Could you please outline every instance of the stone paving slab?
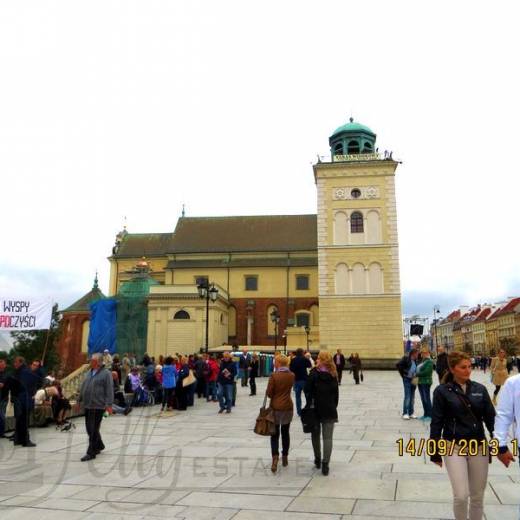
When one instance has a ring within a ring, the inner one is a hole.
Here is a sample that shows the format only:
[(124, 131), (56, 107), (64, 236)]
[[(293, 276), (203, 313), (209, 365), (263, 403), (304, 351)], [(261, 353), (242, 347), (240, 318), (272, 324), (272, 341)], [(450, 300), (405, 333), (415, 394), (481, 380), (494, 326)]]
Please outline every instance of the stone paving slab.
[[(87, 439), (82, 418), (76, 419), (77, 429), (67, 434), (48, 428), (30, 430), (38, 447), (30, 450), (13, 446), (0, 438), (0, 519), (51, 519), (128, 520), (164, 517), (191, 520), (267, 519), (308, 520), (334, 519), (339, 520), (452, 520), (451, 489), (446, 471), (430, 463), (425, 457), (398, 456), (396, 440), (428, 436), (428, 425), (416, 420), (404, 421), (399, 416), (402, 399), (402, 384), (396, 372), (371, 372), (364, 383), (358, 386), (346, 375), (340, 388), (339, 423), (335, 425), (333, 454), (328, 478), (314, 468), (310, 435), (304, 434), (296, 417), (291, 426), (291, 448), (288, 467), (271, 474), (269, 439), (257, 436), (252, 432), (267, 380), (258, 380), (258, 397), (248, 397), (248, 389), (238, 388), (237, 406), (230, 415), (217, 415), (218, 406), (200, 400), (192, 410), (160, 417), (157, 407), (135, 409), (129, 416), (114, 416), (102, 421), (102, 431), (106, 450), (93, 461), (84, 464), (78, 460), (86, 450)], [(507, 470), (496, 459), (490, 466), (485, 505), (486, 520), (517, 520), (520, 497), (520, 477), (517, 463)], [(477, 373), (475, 378), (490, 386), (486, 377)], [(420, 398), (416, 397), (416, 414), (421, 415)]]

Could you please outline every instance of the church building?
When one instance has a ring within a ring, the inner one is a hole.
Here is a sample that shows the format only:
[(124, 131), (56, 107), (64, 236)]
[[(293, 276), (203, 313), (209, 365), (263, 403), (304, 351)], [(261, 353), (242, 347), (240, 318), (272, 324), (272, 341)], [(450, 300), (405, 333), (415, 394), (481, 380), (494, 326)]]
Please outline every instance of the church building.
[(180, 352), (197, 352), (207, 344), (210, 350), (226, 345), (248, 346), (256, 350), (270, 351), (297, 348), (342, 350), (347, 356), (356, 351), (367, 365), (387, 366), (402, 354), (401, 305), (395, 188), (395, 174), (398, 164), (387, 151), (382, 158), (376, 148), (376, 135), (369, 128), (351, 120), (336, 130), (329, 139), (331, 153), (330, 160), (320, 160), (312, 167), (317, 191), (317, 213), (309, 215), (281, 215), (206, 217), (180, 217), (173, 233), (131, 234), (125, 230), (119, 233), (109, 261), (111, 266), (109, 296), (116, 295), (134, 275), (137, 264), (157, 283), (149, 284), (146, 351), (155, 356)]

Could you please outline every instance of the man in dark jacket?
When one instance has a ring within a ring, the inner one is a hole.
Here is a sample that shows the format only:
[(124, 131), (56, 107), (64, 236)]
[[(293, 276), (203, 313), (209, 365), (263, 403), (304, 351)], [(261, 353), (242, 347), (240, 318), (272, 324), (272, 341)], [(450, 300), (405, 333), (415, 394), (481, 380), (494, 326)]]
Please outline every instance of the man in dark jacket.
[(295, 377), (294, 388), (296, 404), (297, 413), (300, 417), (302, 407), (301, 394), (304, 390), (308, 375), (308, 371), (312, 366), (311, 361), (304, 356), (303, 349), (300, 348), (296, 350), (296, 354), (290, 363), (290, 370), (294, 373)]
[(89, 443), (86, 455), (80, 461), (88, 461), (93, 459), (105, 448), (100, 433), (100, 426), (105, 410), (111, 415), (114, 393), (112, 375), (102, 364), (102, 354), (96, 353), (91, 356), (90, 365), (91, 369), (87, 373), (80, 390), (79, 401), (83, 403), (85, 411), (85, 420), (86, 428), (89, 438)]
[(247, 348), (244, 347), (241, 354), (239, 358), (239, 367), (242, 371), (241, 384), (242, 387), (247, 387), (248, 385), (249, 370), (251, 363), (251, 357), (248, 352)]
[(219, 413), (227, 412), (225, 413), (231, 413), (233, 394), (233, 386), (237, 371), (235, 363), (232, 359), (230, 352), (225, 351), (223, 355), (223, 358), (220, 364), (220, 368), (217, 381), (218, 391), (218, 395), (220, 406)]
[(15, 416), (15, 432), (13, 440), (15, 445), (20, 445), (26, 447), (34, 447), (37, 445), (32, 443), (29, 437), (29, 423), (30, 413), (34, 406), (33, 398), (36, 392), (36, 388), (37, 380), (27, 366), (23, 357), (19, 356), (13, 360), (14, 373), (7, 379), (6, 385), (11, 394)]
[(406, 420), (415, 419), (414, 410), (414, 403), (416, 386), (411, 383), (416, 373), (416, 363), (418, 356), (418, 350), (412, 349), (407, 355), (403, 356), (396, 366), (402, 378), (404, 390), (403, 411), (402, 418)]
[(437, 352), (436, 366), (435, 369), (439, 379), (439, 383), (441, 382), (442, 378), (448, 369), (448, 357), (444, 350), (444, 346), (439, 346)]
[(334, 356), (334, 364), (335, 364), (338, 375), (338, 384), (341, 385), (342, 377), (342, 373), (345, 368), (345, 358), (340, 349), (338, 349), (336, 354)]

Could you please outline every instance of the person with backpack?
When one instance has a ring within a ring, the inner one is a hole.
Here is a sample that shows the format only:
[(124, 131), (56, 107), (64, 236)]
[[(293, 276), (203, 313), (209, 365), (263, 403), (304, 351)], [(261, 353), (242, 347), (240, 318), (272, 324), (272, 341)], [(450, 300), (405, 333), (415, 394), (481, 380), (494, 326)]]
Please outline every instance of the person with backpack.
[(403, 407), (402, 418), (405, 420), (414, 419), (418, 418), (414, 414), (414, 404), (416, 385), (416, 363), (418, 355), (418, 350), (412, 349), (406, 356), (405, 354), (396, 365), (397, 370), (402, 378), (404, 391)]
[[(316, 425), (312, 432), (312, 443), (316, 468), (321, 469), (323, 475), (327, 476), (329, 472), (329, 466), (333, 444), (333, 435), (334, 425), (338, 420), (337, 410), (339, 398), (339, 394), (337, 366), (333, 361), (331, 353), (327, 351), (320, 351), (317, 360), (317, 365), (310, 373), (306, 383), (305, 392), (308, 397), (308, 406), (313, 407), (316, 418)], [(320, 441), (320, 432), (323, 438), (323, 458)]]
[[(432, 421), (430, 427), (430, 439), (438, 447), (430, 457), (431, 461), (442, 468), (443, 462), (446, 466), (453, 492), (453, 509), (455, 520), (481, 520), (483, 516), (483, 500), (487, 483), (488, 467), (490, 462), (484, 425), (492, 438), (495, 422), (495, 410), (488, 392), (484, 385), (471, 380), (471, 359), (465, 352), (456, 351), (448, 354), (448, 363), (449, 371), (435, 390), (433, 396)], [(446, 450), (441, 451), (441, 439)]]

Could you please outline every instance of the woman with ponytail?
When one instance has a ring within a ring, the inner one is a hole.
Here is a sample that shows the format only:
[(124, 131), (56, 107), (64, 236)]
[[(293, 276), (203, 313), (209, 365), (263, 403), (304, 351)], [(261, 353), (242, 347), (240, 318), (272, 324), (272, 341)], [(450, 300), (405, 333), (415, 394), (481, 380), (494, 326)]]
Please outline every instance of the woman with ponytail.
[(441, 468), (444, 460), (450, 480), (454, 497), (453, 506), (455, 520), (483, 520), (483, 501), (487, 480), (489, 462), (486, 436), (484, 424), (492, 439), (494, 427), (495, 410), (485, 385), (470, 380), (471, 370), (471, 359), (465, 352), (455, 351), (448, 355), (448, 370), (434, 392), (430, 438), (436, 448), (430, 459)]

